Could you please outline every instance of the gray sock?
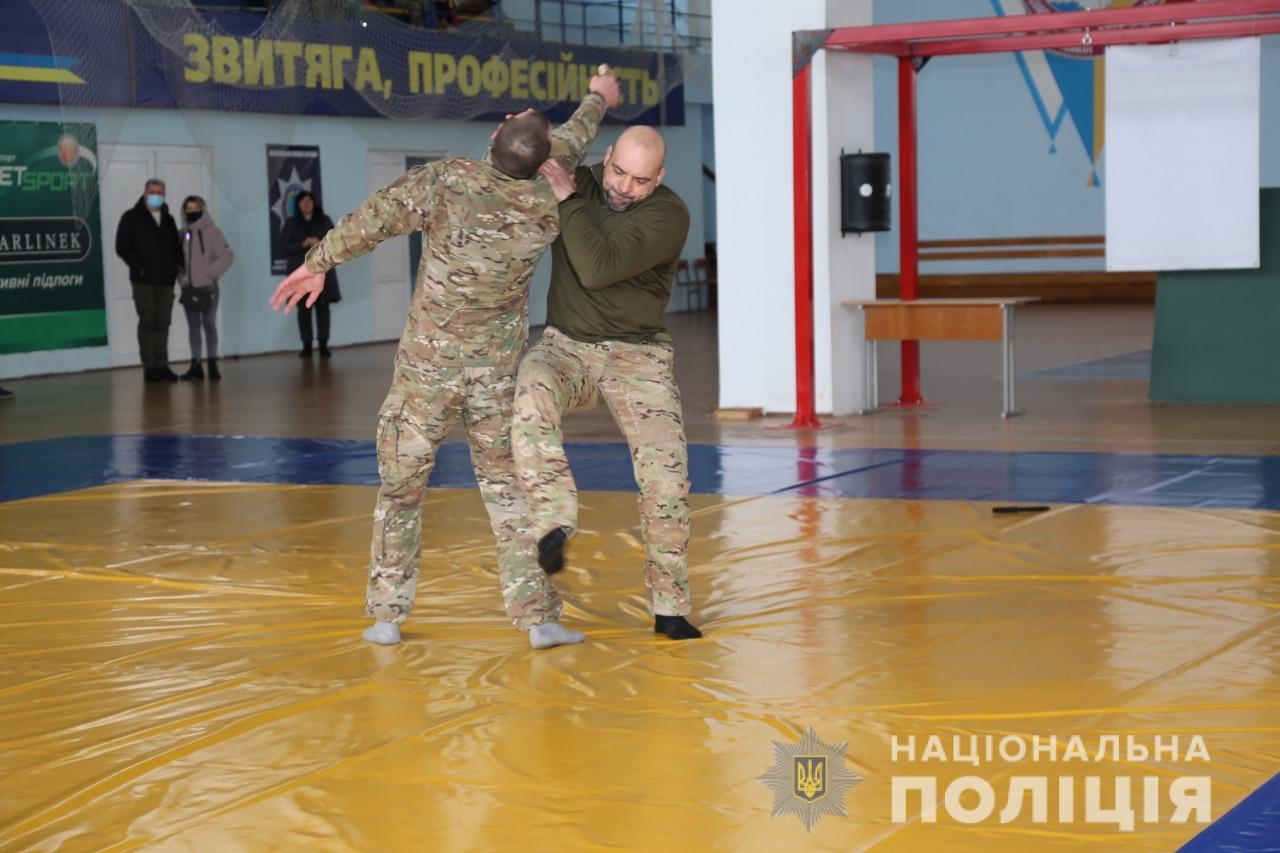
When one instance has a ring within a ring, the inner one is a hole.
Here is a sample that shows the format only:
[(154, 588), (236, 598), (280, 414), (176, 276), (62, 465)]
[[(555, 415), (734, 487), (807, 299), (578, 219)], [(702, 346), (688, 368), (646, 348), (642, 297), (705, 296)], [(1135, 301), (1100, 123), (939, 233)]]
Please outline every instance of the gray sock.
[(393, 645), (401, 642), (400, 628), (398, 624), (378, 621), (364, 630), (363, 637), (367, 641), (384, 645)]
[(585, 640), (584, 634), (580, 632), (567, 630), (555, 621), (530, 627), (529, 634), (530, 645), (535, 649), (544, 649), (562, 645), (581, 643)]

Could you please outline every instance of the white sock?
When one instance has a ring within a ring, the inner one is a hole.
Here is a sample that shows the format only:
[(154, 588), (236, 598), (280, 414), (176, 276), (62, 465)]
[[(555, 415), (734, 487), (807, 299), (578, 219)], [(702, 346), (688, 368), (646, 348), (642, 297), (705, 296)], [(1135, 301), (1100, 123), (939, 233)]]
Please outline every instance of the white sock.
[(581, 632), (564, 629), (558, 622), (549, 622), (540, 625), (536, 625), (530, 628), (529, 633), (530, 646), (535, 649), (544, 649), (562, 645), (582, 643), (585, 639), (585, 635)]
[(394, 645), (401, 642), (399, 624), (379, 621), (364, 630), (363, 637), (367, 641), (384, 645)]

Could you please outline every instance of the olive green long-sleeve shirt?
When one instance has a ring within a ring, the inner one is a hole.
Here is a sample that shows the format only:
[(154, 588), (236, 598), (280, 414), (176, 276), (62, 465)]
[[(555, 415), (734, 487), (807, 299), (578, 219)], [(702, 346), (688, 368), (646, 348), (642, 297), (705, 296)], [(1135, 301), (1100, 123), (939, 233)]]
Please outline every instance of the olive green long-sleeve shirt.
[(553, 261), (546, 322), (575, 339), (590, 342), (617, 340), (631, 342), (670, 341), (665, 324), (666, 307), (672, 291), (678, 261), (688, 234), (690, 219), (687, 207), (674, 191), (661, 185), (647, 198), (631, 205), (624, 212), (613, 211), (608, 205), (601, 180), (602, 163), (590, 168), (580, 167), (574, 172), (577, 196), (560, 204), (561, 233), (552, 246)]

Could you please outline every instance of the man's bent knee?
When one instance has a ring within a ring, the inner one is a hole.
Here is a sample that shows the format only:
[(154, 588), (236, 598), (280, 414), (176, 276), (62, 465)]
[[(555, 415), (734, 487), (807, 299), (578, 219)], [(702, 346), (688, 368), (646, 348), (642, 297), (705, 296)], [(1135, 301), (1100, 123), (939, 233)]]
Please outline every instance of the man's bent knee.
[(564, 406), (558, 394), (549, 386), (543, 382), (535, 380), (528, 383), (522, 382), (517, 387), (513, 408), (513, 419), (516, 424), (558, 426), (562, 417)]

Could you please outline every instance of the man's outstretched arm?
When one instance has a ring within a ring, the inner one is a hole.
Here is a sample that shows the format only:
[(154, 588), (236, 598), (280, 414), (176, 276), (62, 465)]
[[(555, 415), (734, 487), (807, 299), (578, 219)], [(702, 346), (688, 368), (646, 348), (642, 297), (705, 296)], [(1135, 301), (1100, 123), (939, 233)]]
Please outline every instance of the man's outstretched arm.
[(425, 213), (434, 205), (440, 163), (429, 163), (415, 167), (390, 184), (376, 191), (356, 209), (344, 216), (307, 254), (304, 265), (311, 273), (323, 273), (341, 264), (370, 252), (385, 240), (423, 230)]
[(588, 149), (597, 134), (606, 109), (617, 107), (621, 102), (620, 86), (616, 77), (611, 73), (594, 75), (589, 84), (589, 91), (571, 118), (553, 131), (551, 157), (559, 161), (568, 173), (572, 173), (585, 157)]
[(325, 273), (342, 263), (365, 254), (387, 239), (422, 230), (426, 211), (434, 204), (438, 164), (430, 163), (412, 169), (392, 183), (376, 191), (356, 209), (342, 218), (308, 253), (303, 264), (293, 271), (280, 283), (269, 301), (274, 311), (284, 307), (286, 314), (302, 301), (307, 308), (315, 304), (323, 290)]

